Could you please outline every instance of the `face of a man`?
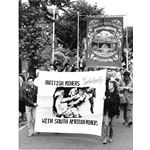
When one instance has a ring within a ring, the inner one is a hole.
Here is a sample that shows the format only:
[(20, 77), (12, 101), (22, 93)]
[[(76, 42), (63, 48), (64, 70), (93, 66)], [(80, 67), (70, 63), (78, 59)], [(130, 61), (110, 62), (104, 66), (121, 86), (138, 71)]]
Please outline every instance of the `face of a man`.
[(39, 77), (39, 72), (36, 72), (36, 77)]
[(28, 85), (31, 86), (33, 85), (33, 79), (29, 79), (28, 81)]
[(23, 82), (22, 76), (21, 78), (19, 75), (19, 82)]
[(114, 89), (113, 83), (111, 82), (109, 82), (109, 89), (110, 91)]
[(75, 89), (73, 89), (71, 93), (71, 96), (73, 96), (77, 94), (77, 90)]
[(83, 92), (80, 88), (79, 93), (81, 95), (83, 95)]
[(61, 94), (63, 97), (64, 93), (64, 90), (61, 90)]
[(54, 70), (53, 66), (50, 66), (49, 69), (49, 71), (53, 71)]
[(23, 78), (21, 77), (19, 77), (19, 83), (21, 86), (23, 82)]

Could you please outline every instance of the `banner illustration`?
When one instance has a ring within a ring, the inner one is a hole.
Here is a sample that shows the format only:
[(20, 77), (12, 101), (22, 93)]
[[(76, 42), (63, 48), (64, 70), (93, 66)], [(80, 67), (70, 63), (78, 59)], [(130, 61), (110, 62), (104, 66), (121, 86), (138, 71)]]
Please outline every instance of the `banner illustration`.
[(85, 87), (72, 87), (74, 88), (66, 87), (57, 87), (55, 93), (54, 92), (53, 103), (53, 112), (56, 117), (61, 117), (63, 116), (65, 118), (80, 118), (87, 114), (83, 112), (86, 111), (85, 107), (82, 106), (88, 101), (89, 101), (91, 106), (90, 105), (90, 109), (91, 113), (94, 113), (93, 110), (95, 94), (96, 94), (95, 88)]
[(121, 67), (121, 55), (123, 39), (123, 17), (88, 17), (87, 20), (87, 66), (94, 66), (113, 67)]

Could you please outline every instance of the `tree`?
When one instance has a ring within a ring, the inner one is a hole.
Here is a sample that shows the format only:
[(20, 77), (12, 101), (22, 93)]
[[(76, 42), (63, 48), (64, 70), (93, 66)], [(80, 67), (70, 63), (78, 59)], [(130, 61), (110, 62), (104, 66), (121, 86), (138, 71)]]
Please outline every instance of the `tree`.
[[(129, 59), (130, 61), (133, 57), (133, 27), (129, 26), (127, 26), (123, 31), (123, 40), (124, 38), (123, 43), (123, 49), (126, 49), (127, 48), (127, 44), (125, 43), (128, 43), (128, 53)], [(122, 53), (122, 59), (123, 57), (122, 61), (126, 63), (126, 53), (124, 50)], [(126, 41), (127, 39), (128, 38), (128, 41)], [(128, 34), (128, 37), (127, 36)]]
[(79, 37), (80, 46), (81, 48), (83, 38), (87, 37), (86, 36), (86, 16), (89, 15), (100, 15), (104, 14), (103, 8), (98, 8), (98, 6), (96, 5), (93, 6), (89, 4), (84, 0), (79, 0), (72, 3), (71, 4), (66, 13), (65, 11), (64, 14), (61, 16), (56, 24), (56, 35), (63, 41), (64, 45), (64, 47), (69, 49), (72, 50), (76, 48), (77, 46), (77, 12), (78, 10), (80, 14), (79, 21), (80, 22), (79, 25), (80, 34)]
[[(35, 70), (37, 68), (44, 65), (47, 66), (51, 63), (52, 45), (52, 22), (55, 21), (56, 27), (56, 35), (64, 44), (64, 49), (60, 51), (65, 55), (65, 62), (70, 57), (76, 55), (77, 31), (77, 11), (79, 11), (81, 16), (80, 17), (80, 48), (81, 46), (83, 37), (86, 37), (86, 15), (99, 15), (104, 14), (103, 9), (99, 9), (96, 5), (92, 6), (85, 1), (81, 0), (74, 2), (70, 2), (70, 0), (29, 0), (29, 3), (23, 3), (19, 0), (19, 59), (29, 60), (29, 71)], [(65, 13), (61, 16), (60, 16), (58, 20), (53, 20), (53, 16), (49, 9), (50, 5), (55, 5)]]
[[(31, 72), (37, 68), (38, 68), (43, 65), (46, 61), (50, 61), (51, 59), (51, 48), (52, 40), (50, 35), (52, 34), (52, 23), (53, 21), (51, 12), (49, 12), (49, 10), (48, 6), (55, 5), (59, 7), (59, 9), (65, 10), (62, 8), (70, 6), (69, 5), (71, 0), (44, 0), (46, 1), (40, 0), (31, 0), (27, 3), (23, 3), (21, 2), (23, 1), (19, 0), (19, 58), (21, 59), (28, 60), (29, 62), (29, 73), (31, 70)], [(47, 59), (44, 54), (46, 49), (47, 52), (45, 52), (49, 55)]]

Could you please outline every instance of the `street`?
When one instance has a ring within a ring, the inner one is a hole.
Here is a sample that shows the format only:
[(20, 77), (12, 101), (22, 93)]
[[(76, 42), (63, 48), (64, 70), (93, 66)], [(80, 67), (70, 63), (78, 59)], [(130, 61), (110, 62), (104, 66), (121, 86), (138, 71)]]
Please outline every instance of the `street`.
[(132, 150), (133, 148), (133, 127), (127, 127), (123, 126), (122, 121), (123, 123), (122, 114), (121, 112), (120, 118), (114, 120), (114, 133), (113, 142), (105, 145), (102, 144), (102, 140), (101, 137), (93, 135), (83, 134), (69, 134), (63, 133), (65, 134), (44, 133), (37, 134), (31, 137), (28, 137), (28, 130), (27, 126), (23, 127), (20, 129), (19, 134), (19, 148), (20, 150), (27, 149), (78, 149), (82, 150), (85, 149), (94, 150), (94, 149), (98, 150), (102, 149), (103, 150)]

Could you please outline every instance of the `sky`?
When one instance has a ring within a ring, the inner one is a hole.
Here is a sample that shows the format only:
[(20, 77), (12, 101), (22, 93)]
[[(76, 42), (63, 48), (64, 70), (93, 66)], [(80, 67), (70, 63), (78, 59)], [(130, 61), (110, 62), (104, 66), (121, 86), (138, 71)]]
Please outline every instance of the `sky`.
[[(135, 6), (136, 8), (135, 1), (133, 0), (84, 0), (87, 1), (89, 4), (94, 5), (96, 2), (99, 8), (106, 8), (104, 9), (106, 14), (109, 15), (125, 15), (124, 18), (124, 26), (133, 26), (133, 20), (134, 12)], [(29, 0), (22, 0), (23, 2), (27, 2)], [(72, 0), (70, 1), (74, 1), (76, 0)]]
[(104, 10), (107, 15), (125, 15), (124, 18), (124, 26), (133, 26), (134, 23), (133, 20), (134, 7), (136, 7), (134, 0), (85, 0), (89, 3), (93, 5), (96, 3), (97, 3), (98, 7), (102, 8), (106, 8)]

